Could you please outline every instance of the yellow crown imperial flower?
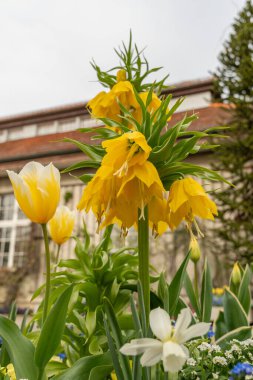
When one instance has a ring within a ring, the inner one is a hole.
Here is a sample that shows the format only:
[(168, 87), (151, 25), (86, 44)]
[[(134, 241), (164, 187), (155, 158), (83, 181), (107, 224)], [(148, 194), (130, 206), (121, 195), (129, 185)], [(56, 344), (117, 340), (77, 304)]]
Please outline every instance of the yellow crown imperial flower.
[[(147, 107), (147, 111), (152, 115), (161, 105), (161, 101), (155, 93), (152, 93), (152, 97), (151, 101)], [(133, 113), (133, 116), (141, 125), (142, 121), (142, 110), (140, 104), (138, 104), (138, 105)], [(145, 106), (146, 104), (149, 92), (140, 92), (139, 95), (144, 104)]]
[(135, 97), (133, 88), (132, 84), (128, 81), (120, 81), (113, 86), (111, 90), (107, 93), (103, 91), (101, 92), (88, 102), (87, 106), (91, 111), (93, 117), (98, 118), (109, 118), (116, 121), (120, 122), (123, 120), (120, 116), (121, 112), (120, 109), (119, 102), (127, 109), (129, 110), (133, 108), (135, 109), (138, 105)]
[(191, 178), (184, 178), (186, 179), (177, 180), (173, 183), (170, 189), (168, 203), (170, 210), (169, 220), (169, 224), (172, 229), (176, 228), (182, 220), (186, 220), (186, 222), (190, 223), (195, 222), (195, 216), (205, 219), (214, 220), (214, 215), (218, 214), (216, 205), (208, 196), (203, 188), (198, 182)]
[(49, 231), (52, 239), (56, 244), (60, 245), (66, 242), (70, 237), (73, 231), (75, 220), (75, 213), (72, 211), (66, 206), (59, 206), (56, 211), (55, 215), (54, 216), (49, 222)]
[(47, 223), (54, 215), (60, 199), (60, 174), (57, 168), (54, 167), (51, 163), (45, 167), (39, 163), (35, 162), (27, 163), (18, 175), (12, 171), (7, 171), (9, 177), (13, 187), (16, 199), (21, 209), (28, 218), (33, 222), (41, 224)]
[(120, 176), (127, 174), (128, 168), (132, 166), (137, 164), (142, 165), (147, 159), (152, 149), (147, 143), (145, 137), (142, 133), (138, 132), (130, 132), (126, 133), (119, 137), (111, 140), (107, 140), (102, 143), (103, 148), (105, 148), (107, 153), (104, 157), (102, 161), (102, 165), (110, 166), (115, 169), (115, 175)]
[(87, 213), (91, 209), (96, 215), (99, 225), (104, 217), (101, 228), (105, 226), (116, 222), (120, 224), (125, 235), (127, 229), (138, 222), (138, 209), (140, 209), (140, 217), (144, 217), (144, 209), (153, 197), (163, 199), (163, 192), (165, 191), (155, 166), (147, 160), (151, 150), (146, 141), (145, 137), (139, 132), (130, 132), (112, 140), (103, 141), (103, 146), (107, 152), (102, 161), (101, 166), (97, 171), (95, 175), (84, 190), (82, 197), (77, 207), (80, 210), (85, 209)]

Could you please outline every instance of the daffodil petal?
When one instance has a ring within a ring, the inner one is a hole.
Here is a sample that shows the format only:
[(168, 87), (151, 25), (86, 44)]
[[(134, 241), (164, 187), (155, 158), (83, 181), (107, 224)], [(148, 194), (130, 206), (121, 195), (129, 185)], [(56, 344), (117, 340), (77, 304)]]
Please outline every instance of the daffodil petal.
[(210, 325), (209, 323), (201, 322), (199, 323), (198, 323), (189, 327), (189, 328), (185, 330), (183, 339), (182, 343), (187, 341), (193, 338), (198, 337), (204, 335), (209, 331)]
[(172, 328), (171, 327), (171, 322), (169, 314), (164, 310), (160, 308), (155, 308), (157, 309), (153, 309), (150, 313), (150, 326), (152, 331), (156, 337), (162, 341), (165, 341), (169, 339), (171, 335)]
[(148, 348), (144, 353), (142, 356), (140, 361), (142, 366), (150, 367), (156, 364), (161, 360), (163, 352), (163, 347), (161, 343), (161, 346), (157, 347)]
[(187, 328), (190, 324), (192, 319), (191, 311), (187, 308), (183, 308), (185, 309), (182, 309), (177, 319), (173, 336), (173, 339), (179, 343), (184, 340), (183, 339), (184, 333)]
[(168, 342), (164, 343), (163, 348), (163, 365), (166, 372), (170, 372), (174, 373), (177, 372), (182, 369), (183, 366), (185, 362), (189, 356), (186, 350), (184, 350), (182, 346), (174, 342), (169, 341), (171, 342)]
[(144, 352), (148, 349), (158, 349), (158, 348), (162, 349), (163, 343), (158, 340), (150, 338), (143, 338), (141, 339), (137, 339), (133, 340), (129, 343), (126, 344), (120, 348), (120, 352), (125, 355), (129, 355), (132, 356), (138, 355)]

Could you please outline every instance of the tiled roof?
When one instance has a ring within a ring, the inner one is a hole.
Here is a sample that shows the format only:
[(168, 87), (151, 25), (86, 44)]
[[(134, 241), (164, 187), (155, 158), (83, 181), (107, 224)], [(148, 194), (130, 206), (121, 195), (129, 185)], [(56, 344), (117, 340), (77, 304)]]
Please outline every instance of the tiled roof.
[[(52, 162), (61, 169), (83, 159), (84, 155), (74, 144), (59, 141), (66, 137), (79, 140), (83, 142), (90, 143), (90, 133), (86, 134), (76, 131), (27, 138), (22, 140), (10, 141), (0, 144), (0, 150), (1, 154), (0, 159), (0, 175), (4, 175), (6, 169), (18, 170), (22, 168), (25, 163), (32, 160), (37, 160), (44, 164)], [(199, 115), (199, 119), (193, 122), (191, 128), (194, 130), (202, 130), (225, 123), (228, 119), (228, 115), (226, 111), (216, 104), (208, 107), (194, 110)], [(185, 112), (178, 112), (180, 113), (174, 114), (169, 124), (171, 126), (175, 124), (184, 116)]]
[[(48, 122), (55, 120), (61, 120), (78, 116), (89, 116), (86, 107), (87, 103), (83, 101), (78, 103), (58, 106), (52, 108), (44, 109), (37, 111), (10, 116), (0, 117), (0, 129), (11, 128), (19, 127), (25, 125), (29, 125)], [(212, 87), (213, 83), (212, 78), (208, 78), (202, 79), (180, 82), (170, 86), (168, 90), (164, 91), (165, 94), (172, 94), (173, 97), (177, 97), (209, 91), (212, 91)]]

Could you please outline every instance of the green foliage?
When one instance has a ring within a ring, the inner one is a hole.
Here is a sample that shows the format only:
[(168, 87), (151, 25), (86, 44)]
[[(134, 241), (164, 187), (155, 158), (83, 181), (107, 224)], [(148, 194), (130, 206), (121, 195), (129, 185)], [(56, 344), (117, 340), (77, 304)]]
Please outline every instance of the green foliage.
[(96, 64), (94, 60), (90, 63), (96, 72), (98, 80), (104, 87), (108, 88), (112, 88), (117, 82), (116, 74), (113, 74), (114, 72), (122, 69), (126, 71), (127, 78), (135, 87), (138, 92), (148, 90), (152, 85), (156, 91), (159, 92), (165, 87), (164, 84), (169, 75), (161, 80), (156, 82), (155, 85), (152, 83), (144, 82), (150, 74), (158, 71), (163, 67), (150, 68), (147, 60), (143, 54), (143, 50), (139, 51), (138, 47), (133, 43), (132, 38), (132, 34), (130, 31), (130, 36), (128, 46), (122, 41), (122, 46), (114, 50), (120, 60), (120, 64), (113, 68), (108, 71), (102, 71), (100, 67)]
[(235, 187), (223, 189), (215, 195), (220, 206), (219, 218), (223, 226), (214, 228), (217, 238), (215, 250), (220, 249), (226, 256), (227, 260), (231, 259), (232, 251), (238, 260), (243, 260), (251, 263), (253, 256), (252, 225), (253, 215), (253, 192), (252, 188), (253, 176), (252, 164), (253, 150), (253, 114), (252, 110), (253, 98), (253, 25), (252, 21), (253, 13), (253, 5), (251, 1), (247, 0), (245, 5), (234, 22), (230, 36), (224, 46), (219, 58), (220, 64), (215, 73), (215, 83), (216, 101), (224, 103), (231, 128), (228, 139), (221, 142), (220, 148), (216, 153), (216, 160), (215, 169), (224, 170)]
[(72, 285), (63, 292), (57, 301), (52, 308), (42, 328), (36, 348), (35, 353), (35, 362), (37, 366), (40, 370), (42, 374), (43, 373), (45, 366), (56, 351), (59, 344), (61, 340), (65, 326), (67, 310), (72, 291)]
[[(5, 347), (8, 353), (11, 363), (13, 363), (17, 377), (18, 378), (28, 378), (31, 380), (37, 380), (38, 373), (38, 369), (35, 364), (34, 359), (34, 354), (35, 350), (34, 346), (29, 339), (22, 335), (17, 325), (11, 320), (0, 315), (0, 335), (4, 342)], [(7, 363), (3, 363), (6, 365)]]
[[(58, 271), (52, 274), (52, 289), (50, 299), (50, 304), (56, 299), (63, 296), (69, 286), (73, 286), (73, 290), (67, 314), (67, 322), (62, 339), (61, 349), (66, 352), (67, 357), (70, 362), (74, 362), (81, 357), (88, 355), (97, 355), (107, 351), (108, 347), (104, 326), (103, 315), (103, 306), (105, 297), (108, 299), (122, 325), (128, 326), (128, 321), (125, 310), (130, 301), (131, 289), (128, 289), (129, 280), (137, 282), (138, 274), (137, 270), (138, 258), (134, 249), (124, 248), (117, 251), (113, 251), (109, 250), (112, 225), (106, 229), (102, 241), (95, 247), (90, 246), (90, 238), (84, 226), (84, 240), (76, 239), (75, 258), (60, 261), (58, 265)], [(40, 319), (40, 313), (41, 305), (37, 314), (34, 319)], [(43, 289), (43, 287), (36, 292), (36, 298)], [(71, 350), (65, 349), (71, 344)]]

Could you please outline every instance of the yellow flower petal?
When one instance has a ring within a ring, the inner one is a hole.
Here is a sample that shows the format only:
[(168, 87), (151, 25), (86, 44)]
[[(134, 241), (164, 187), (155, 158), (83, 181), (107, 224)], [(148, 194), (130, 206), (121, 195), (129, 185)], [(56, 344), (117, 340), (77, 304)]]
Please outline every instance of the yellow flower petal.
[(43, 224), (48, 222), (53, 216), (59, 203), (60, 195), (60, 175), (58, 170), (51, 164), (44, 167), (39, 163), (35, 162), (27, 163), (18, 175), (12, 171), (7, 171), (13, 187), (15, 196), (18, 202), (20, 207), (27, 217), (33, 222)]
[(75, 220), (75, 213), (70, 211), (70, 209), (66, 206), (59, 206), (56, 211), (56, 212), (54, 216), (49, 222), (49, 231), (52, 239), (56, 244), (60, 245), (67, 241), (69, 239), (72, 234), (74, 226)]
[(169, 224), (172, 229), (178, 226), (181, 221), (185, 219), (192, 222), (195, 216), (205, 219), (209, 219), (213, 220), (215, 215), (219, 214), (218, 213), (216, 205), (208, 196), (202, 186), (197, 182), (191, 178), (187, 178), (175, 181), (172, 185), (170, 189), (169, 195), (168, 204), (170, 210), (169, 217)]

